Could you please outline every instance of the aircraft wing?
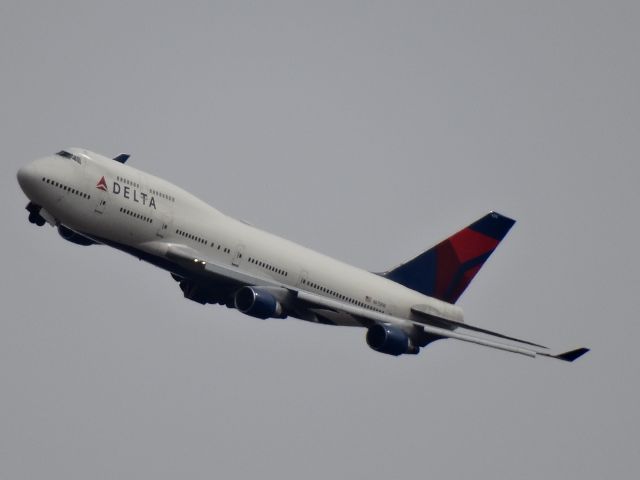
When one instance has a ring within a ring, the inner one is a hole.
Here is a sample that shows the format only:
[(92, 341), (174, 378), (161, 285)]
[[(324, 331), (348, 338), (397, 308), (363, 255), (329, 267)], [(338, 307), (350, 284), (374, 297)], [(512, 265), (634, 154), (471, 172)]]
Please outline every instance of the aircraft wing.
[(516, 342), (523, 345), (515, 345), (488, 338), (462, 333), (428, 324), (424, 322), (405, 319), (374, 311), (320, 295), (285, 285), (273, 279), (245, 273), (237, 269), (211, 262), (199, 256), (198, 252), (186, 246), (172, 244), (165, 247), (164, 256), (168, 259), (179, 263), (195, 275), (231, 286), (251, 286), (270, 287), (288, 291), (295, 304), (296, 310), (305, 309), (326, 319), (331, 323), (343, 325), (356, 325), (368, 327), (378, 324), (389, 325), (399, 328), (411, 336), (417, 333), (425, 333), (436, 338), (449, 338), (482, 346), (532, 357), (541, 356), (572, 362), (589, 351), (586, 347), (563, 352), (554, 352), (541, 345), (507, 336), (499, 333), (457, 322), (448, 322), (451, 328), (466, 328), (494, 338)]
[[(517, 346), (468, 334), (458, 333), (454, 331), (377, 312), (304, 291), (298, 291), (297, 296), (300, 300), (328, 309), (347, 313), (361, 320), (363, 327), (378, 323), (395, 326), (410, 334), (415, 328), (421, 328), (426, 333), (437, 337), (450, 338), (487, 347), (532, 357), (543, 356), (571, 362), (589, 351), (586, 347), (564, 352), (552, 352), (543, 347), (539, 348), (530, 342), (523, 341), (527, 346)], [(508, 338), (515, 341), (520, 341), (486, 330), (482, 330), (487, 335), (502, 338)]]

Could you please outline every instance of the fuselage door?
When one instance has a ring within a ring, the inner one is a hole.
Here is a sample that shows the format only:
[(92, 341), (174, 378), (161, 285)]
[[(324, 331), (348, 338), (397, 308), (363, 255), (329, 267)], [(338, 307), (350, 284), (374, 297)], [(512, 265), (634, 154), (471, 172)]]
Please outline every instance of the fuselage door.
[(156, 232), (156, 236), (160, 238), (165, 238), (168, 234), (170, 230), (170, 226), (171, 222), (170, 220), (170, 216), (162, 212), (158, 212), (156, 219), (157, 223), (158, 223)]
[(300, 276), (299, 283), (299, 287), (304, 290), (308, 290), (308, 273), (306, 270), (302, 270)]
[(105, 191), (99, 190), (95, 195), (97, 201), (96, 205), (94, 209), (94, 212), (98, 214), (103, 214), (106, 208), (107, 204), (107, 195)]
[(232, 261), (232, 266), (238, 267), (240, 264), (242, 260), (244, 248), (244, 245), (238, 245), (236, 249), (236, 251)]

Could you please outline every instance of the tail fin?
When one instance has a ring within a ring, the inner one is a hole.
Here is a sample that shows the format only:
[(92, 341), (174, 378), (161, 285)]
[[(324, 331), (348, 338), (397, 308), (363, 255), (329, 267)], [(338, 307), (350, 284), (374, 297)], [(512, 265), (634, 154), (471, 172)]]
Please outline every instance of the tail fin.
[(491, 212), (485, 216), (442, 242), (411, 260), (383, 274), (387, 278), (426, 295), (451, 303), (455, 303), (488, 258), (516, 221), (495, 212)]

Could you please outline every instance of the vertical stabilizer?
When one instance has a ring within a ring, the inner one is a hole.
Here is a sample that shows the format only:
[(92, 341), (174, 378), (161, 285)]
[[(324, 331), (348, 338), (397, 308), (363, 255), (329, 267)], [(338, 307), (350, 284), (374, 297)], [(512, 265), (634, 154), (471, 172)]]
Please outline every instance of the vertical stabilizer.
[(411, 260), (383, 274), (387, 278), (426, 295), (454, 304), (459, 298), (487, 259), (506, 235), (516, 221), (495, 212), (491, 212), (467, 227)]

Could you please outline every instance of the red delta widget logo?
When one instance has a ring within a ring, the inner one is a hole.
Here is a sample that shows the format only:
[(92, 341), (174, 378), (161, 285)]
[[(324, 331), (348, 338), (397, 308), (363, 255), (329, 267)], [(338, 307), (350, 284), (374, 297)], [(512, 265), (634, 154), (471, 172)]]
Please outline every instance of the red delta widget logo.
[(96, 188), (101, 190), (103, 191), (108, 191), (106, 181), (103, 175), (96, 185)]

